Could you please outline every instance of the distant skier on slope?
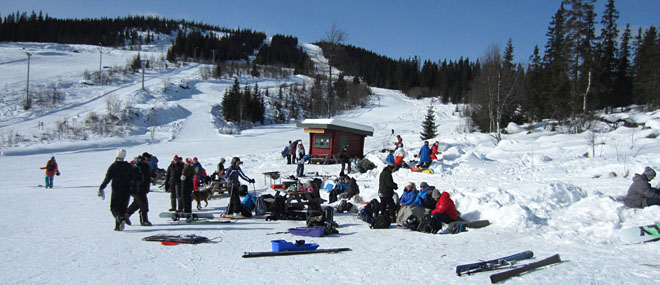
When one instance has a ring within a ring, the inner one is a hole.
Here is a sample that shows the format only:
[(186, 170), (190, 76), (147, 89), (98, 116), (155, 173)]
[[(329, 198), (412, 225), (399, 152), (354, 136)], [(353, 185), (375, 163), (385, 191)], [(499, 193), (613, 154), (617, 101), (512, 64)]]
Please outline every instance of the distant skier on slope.
[(53, 188), (54, 175), (58, 175), (59, 176), (60, 174), (57, 163), (54, 156), (52, 156), (50, 160), (47, 162), (46, 166), (40, 168), (41, 170), (45, 169), (46, 171), (45, 184), (45, 188)]

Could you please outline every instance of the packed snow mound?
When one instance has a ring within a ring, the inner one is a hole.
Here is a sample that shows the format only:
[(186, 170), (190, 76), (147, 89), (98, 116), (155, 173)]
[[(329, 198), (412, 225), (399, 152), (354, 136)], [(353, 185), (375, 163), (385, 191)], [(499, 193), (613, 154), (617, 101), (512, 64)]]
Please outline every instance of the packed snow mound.
[(519, 125), (513, 122), (510, 122), (505, 129), (508, 134), (512, 134), (519, 133), (523, 131), (524, 131)]

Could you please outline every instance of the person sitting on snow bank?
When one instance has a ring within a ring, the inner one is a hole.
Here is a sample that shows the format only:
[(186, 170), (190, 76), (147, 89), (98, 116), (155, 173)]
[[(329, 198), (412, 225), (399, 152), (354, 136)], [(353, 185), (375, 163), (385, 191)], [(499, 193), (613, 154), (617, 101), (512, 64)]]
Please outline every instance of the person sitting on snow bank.
[(655, 177), (656, 173), (653, 169), (646, 166), (642, 174), (635, 174), (633, 181), (624, 200), (624, 204), (628, 207), (635, 208), (642, 208), (653, 205), (660, 205), (660, 189), (652, 188), (649, 182)]

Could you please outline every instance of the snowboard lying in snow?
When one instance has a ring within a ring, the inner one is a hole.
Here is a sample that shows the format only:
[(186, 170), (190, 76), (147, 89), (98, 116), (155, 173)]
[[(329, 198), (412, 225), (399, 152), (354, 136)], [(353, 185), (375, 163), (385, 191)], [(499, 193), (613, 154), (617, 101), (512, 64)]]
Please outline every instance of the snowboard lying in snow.
[(633, 244), (651, 241), (654, 241), (660, 239), (660, 223), (655, 224), (624, 229), (620, 231), (619, 237), (624, 243)]
[(209, 213), (195, 213), (189, 214), (173, 212), (161, 212), (159, 215), (160, 218), (170, 218), (174, 221), (177, 221), (181, 219), (184, 220), (189, 216), (187, 215), (192, 215), (193, 219), (193, 220), (206, 219), (212, 219), (214, 218), (213, 214)]
[(174, 235), (161, 234), (157, 235), (154, 235), (142, 238), (143, 241), (152, 241), (161, 242), (161, 244), (166, 245), (191, 244), (208, 243), (216, 243), (211, 239), (209, 239), (203, 236), (198, 236), (193, 234), (189, 235)]
[(410, 169), (413, 172), (419, 172), (429, 174), (434, 174), (434, 170), (430, 168), (423, 168), (415, 167), (411, 166)]

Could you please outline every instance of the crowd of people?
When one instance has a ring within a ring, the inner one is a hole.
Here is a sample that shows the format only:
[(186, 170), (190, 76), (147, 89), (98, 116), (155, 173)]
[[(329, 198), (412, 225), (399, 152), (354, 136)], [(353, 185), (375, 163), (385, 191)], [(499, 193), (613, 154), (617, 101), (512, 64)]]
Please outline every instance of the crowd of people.
[[(401, 137), (397, 136), (398, 140), (394, 143), (395, 149), (387, 154), (386, 165), (380, 172), (378, 184), (378, 194), (381, 209), (394, 223), (413, 228), (427, 216), (439, 225), (451, 223), (460, 219), (457, 209), (448, 192), (440, 190), (423, 181), (418, 186), (413, 182), (407, 182), (400, 196), (397, 192), (399, 186), (394, 180), (392, 174), (400, 169), (409, 167), (405, 161), (407, 156)], [(110, 210), (115, 220), (115, 230), (122, 231), (125, 225), (131, 225), (130, 217), (139, 210), (140, 226), (151, 226), (148, 216), (149, 208), (148, 195), (152, 181), (158, 169), (158, 158), (146, 152), (126, 162), (126, 150), (120, 149), (117, 153), (115, 160), (108, 168), (98, 191), (98, 196), (105, 200), (104, 188), (111, 182)], [(170, 211), (177, 213), (188, 220), (192, 219), (192, 193), (199, 190), (202, 185), (211, 181), (223, 181), (225, 186), (230, 193), (230, 200), (224, 215), (230, 217), (240, 217), (242, 211), (239, 194), (242, 181), (255, 184), (255, 180), (247, 176), (241, 168), (242, 162), (238, 157), (233, 157), (228, 168), (224, 167), (225, 159), (221, 158), (214, 173), (209, 177), (196, 156), (191, 159), (175, 155), (166, 170), (164, 185), (166, 191), (170, 193)], [(350, 200), (359, 197), (360, 190), (356, 179), (348, 175), (354, 173), (364, 173), (377, 167), (374, 163), (365, 158), (359, 157), (350, 158), (348, 154), (348, 146), (344, 146), (339, 156), (341, 171), (329, 193), (328, 203), (332, 204), (340, 200)], [(660, 205), (660, 189), (652, 188), (650, 182), (657, 174), (651, 167), (646, 167), (642, 173), (636, 174), (624, 200), (626, 206), (632, 208), (642, 208), (654, 205)], [(304, 177), (304, 164), (309, 157), (300, 139), (290, 142), (283, 152), (288, 164), (297, 163), (296, 176)], [(418, 153), (419, 161), (418, 167), (429, 167), (432, 161), (438, 159), (441, 154), (438, 150), (439, 142), (434, 142), (431, 148), (426, 140)], [(52, 188), (54, 176), (61, 174), (54, 156), (41, 169), (46, 169), (45, 188)]]
[[(115, 231), (122, 231), (126, 225), (131, 225), (130, 216), (139, 210), (141, 226), (152, 226), (148, 218), (149, 206), (147, 195), (150, 191), (150, 187), (157, 168), (157, 158), (146, 152), (134, 158), (130, 163), (125, 160), (127, 152), (121, 148), (117, 153), (115, 160), (109, 167), (98, 191), (98, 196), (105, 200), (105, 194), (104, 190), (111, 181), (112, 190), (110, 204), (110, 209), (115, 221)], [(174, 155), (174, 156), (166, 171), (164, 186), (166, 191), (170, 193), (170, 211), (179, 214), (188, 221), (192, 221), (192, 191), (199, 191), (201, 186), (213, 178), (226, 180), (230, 195), (230, 201), (225, 215), (232, 216), (239, 211), (240, 204), (239, 191), (240, 183), (239, 178), (251, 183), (256, 182), (247, 176), (240, 167), (242, 163), (238, 157), (233, 158), (229, 167), (224, 167), (225, 158), (220, 159), (217, 170), (209, 177), (196, 157), (189, 159)], [(129, 206), (131, 196), (133, 200)]]

